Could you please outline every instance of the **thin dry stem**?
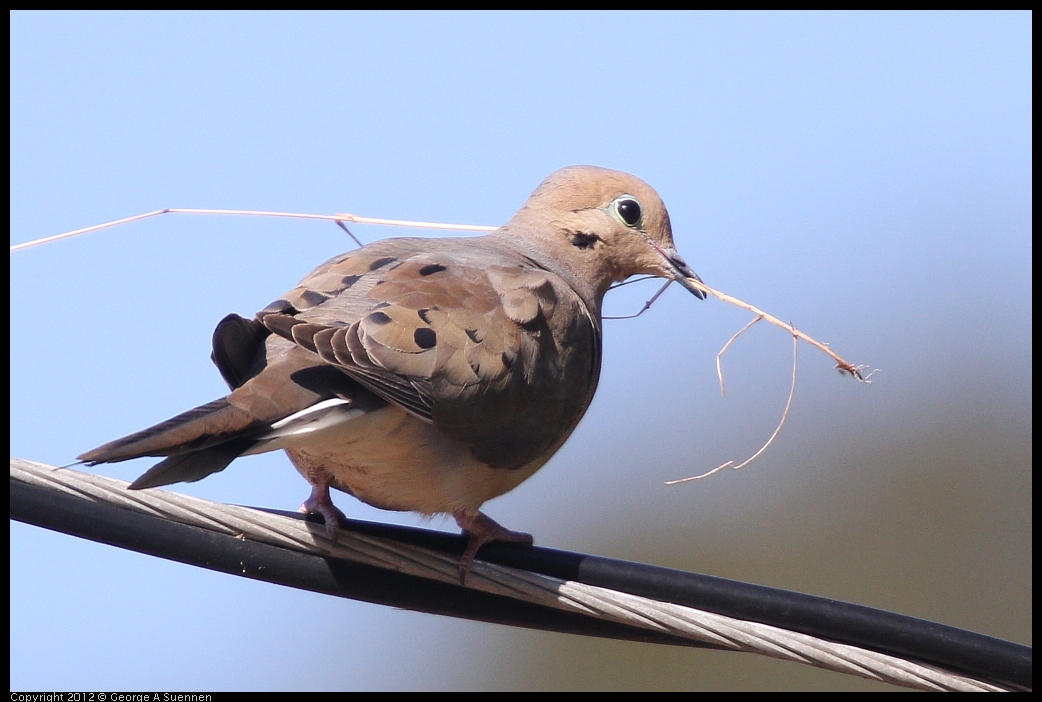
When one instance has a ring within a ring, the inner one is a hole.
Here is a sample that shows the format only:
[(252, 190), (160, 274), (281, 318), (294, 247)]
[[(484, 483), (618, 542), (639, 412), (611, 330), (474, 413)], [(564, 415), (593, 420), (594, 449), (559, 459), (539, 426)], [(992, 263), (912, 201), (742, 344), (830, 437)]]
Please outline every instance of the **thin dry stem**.
[(362, 223), (405, 227), (420, 228), (444, 229), (449, 230), (491, 232), (496, 230), (500, 227), (484, 225), (470, 225), (438, 223), (362, 217), (350, 214), (338, 214), (334, 219)]
[(826, 344), (818, 341), (798, 330), (792, 326), (750, 304), (744, 302), (734, 297), (711, 288), (707, 286), (699, 280), (689, 277), (690, 282), (707, 293), (723, 301), (737, 306), (749, 311), (770, 323), (785, 329), (795, 336), (806, 341), (827, 354), (837, 362), (836, 368), (851, 375), (861, 382), (871, 382), (861, 373), (867, 366), (863, 365), (855, 366), (846, 361), (837, 354)]
[(12, 252), (63, 239), (165, 214), (198, 214), (278, 217), (332, 221), (340, 223), (345, 221), (360, 223), (419, 228), (427, 228), (469, 231), (494, 231), (498, 227), (479, 225), (465, 225), (423, 222), (364, 217), (346, 213), (331, 215), (242, 210), (170, 208), (159, 210), (31, 241), (13, 245), (9, 248)]
[[(793, 357), (792, 378), (790, 391), (781, 419), (775, 430), (765, 444), (755, 453), (745, 461), (737, 465), (733, 465), (733, 461), (728, 461), (702, 474), (681, 479), (667, 481), (665, 485), (674, 485), (707, 477), (727, 467), (731, 467), (737, 470), (747, 465), (761, 455), (777, 437), (787, 419), (795, 393), (797, 375), (798, 343), (799, 337), (794, 330), (793, 337)], [(759, 316), (732, 338), (731, 341), (759, 320)]]
[[(632, 319), (638, 317), (648, 310), (652, 305), (665, 291), (673, 281), (670, 280), (665, 282), (653, 296), (647, 301), (645, 303), (641, 310), (634, 314), (621, 316), (604, 316), (603, 319), (608, 320), (615, 320)], [(626, 283), (623, 283), (612, 287), (619, 287)]]
[(742, 334), (758, 322), (764, 318), (762, 314), (756, 317), (730, 338), (718, 353), (716, 359), (716, 365), (721, 392), (722, 397), (726, 397), (725, 385), (722, 372), (721, 361), (722, 356), (733, 342)]

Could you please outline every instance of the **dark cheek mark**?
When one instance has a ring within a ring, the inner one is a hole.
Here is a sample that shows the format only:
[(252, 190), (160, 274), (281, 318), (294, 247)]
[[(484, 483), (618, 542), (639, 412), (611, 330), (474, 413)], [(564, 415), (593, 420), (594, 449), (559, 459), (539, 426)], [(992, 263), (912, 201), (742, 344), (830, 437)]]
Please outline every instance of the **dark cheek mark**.
[(571, 240), (572, 245), (580, 249), (587, 249), (593, 247), (596, 242), (600, 241), (600, 239), (597, 235), (583, 232), (575, 232)]
[(437, 337), (435, 331), (429, 328), (423, 327), (415, 330), (414, 335), (414, 340), (419, 347), (423, 349), (428, 349), (432, 348), (436, 345)]

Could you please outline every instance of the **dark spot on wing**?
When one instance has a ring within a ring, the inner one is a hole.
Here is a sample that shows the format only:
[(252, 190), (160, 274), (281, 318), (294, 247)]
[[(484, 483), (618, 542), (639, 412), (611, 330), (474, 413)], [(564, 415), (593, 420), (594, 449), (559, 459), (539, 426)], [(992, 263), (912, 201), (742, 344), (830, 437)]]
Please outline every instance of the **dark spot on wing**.
[(415, 330), (414, 335), (414, 340), (419, 347), (423, 349), (429, 349), (435, 347), (437, 340), (437, 336), (434, 330), (426, 327), (422, 327)]
[(426, 324), (430, 324), (431, 322), (428, 315), (429, 309), (424, 308), (417, 311), (418, 315)]
[(386, 324), (392, 321), (391, 317), (386, 314), (382, 312), (377, 311), (372, 313), (368, 315), (368, 319), (372, 322), (376, 324), (381, 325)]
[(359, 275), (349, 275), (343, 277), (341, 281), (345, 289), (349, 288), (357, 282), (363, 276)]
[(428, 276), (433, 274), (439, 272), (446, 270), (446, 266), (439, 264), (430, 264), (423, 267), (418, 271), (421, 276)]
[(308, 307), (316, 307), (330, 298), (326, 295), (312, 290), (306, 290), (301, 296), (302, 301), (307, 304)]
[(388, 264), (397, 260), (395, 257), (385, 257), (383, 258), (377, 259), (370, 264), (369, 269), (372, 271), (380, 268)]
[(477, 330), (472, 329), (468, 329), (464, 331), (472, 341), (479, 344), (483, 339), (479, 338)]
[(292, 316), (297, 314), (298, 311), (291, 303), (284, 299), (280, 299), (271, 303), (257, 314), (257, 317), (260, 318), (268, 314), (283, 314)]

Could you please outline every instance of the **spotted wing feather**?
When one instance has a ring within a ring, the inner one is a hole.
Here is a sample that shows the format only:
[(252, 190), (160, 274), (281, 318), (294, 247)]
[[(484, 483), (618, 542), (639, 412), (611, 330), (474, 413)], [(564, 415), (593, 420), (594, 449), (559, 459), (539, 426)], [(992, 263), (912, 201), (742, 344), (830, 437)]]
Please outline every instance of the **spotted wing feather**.
[[(373, 245), (325, 264), (259, 318), (268, 330), (323, 358), (384, 399), (437, 426), (442, 432), (465, 441), (488, 463), (516, 467), (541, 454), (581, 416), (596, 379), (598, 331), (578, 297), (559, 278), (519, 257), (516, 264), (475, 250), (468, 256), (441, 254), (429, 239), (410, 252), (401, 239), (392, 242), (396, 248)], [(561, 377), (580, 379), (569, 388), (560, 382)], [(574, 373), (562, 372), (571, 363)]]

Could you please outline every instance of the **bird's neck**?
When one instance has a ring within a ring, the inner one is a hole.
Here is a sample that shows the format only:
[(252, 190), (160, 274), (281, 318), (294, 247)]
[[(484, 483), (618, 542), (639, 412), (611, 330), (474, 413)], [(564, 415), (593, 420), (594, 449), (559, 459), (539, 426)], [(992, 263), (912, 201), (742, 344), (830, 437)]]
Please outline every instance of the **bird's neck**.
[(541, 268), (553, 273), (561, 278), (581, 297), (593, 319), (600, 325), (603, 298), (612, 281), (607, 274), (597, 275), (579, 260), (566, 242), (541, 238), (532, 242), (531, 237), (522, 237), (504, 227), (488, 235), (500, 246), (511, 249), (533, 262)]

